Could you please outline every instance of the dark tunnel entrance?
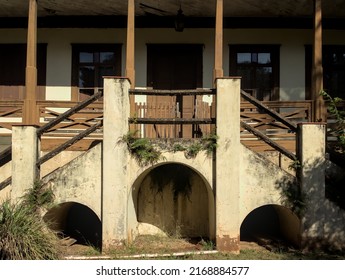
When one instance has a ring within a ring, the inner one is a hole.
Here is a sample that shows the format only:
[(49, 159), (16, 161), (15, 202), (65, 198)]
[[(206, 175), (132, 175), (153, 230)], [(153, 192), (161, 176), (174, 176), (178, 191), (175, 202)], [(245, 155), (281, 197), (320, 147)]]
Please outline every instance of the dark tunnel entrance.
[(136, 188), (136, 192), (133, 196), (135, 200), (135, 208), (138, 222), (150, 224), (158, 228), (168, 235), (178, 235), (184, 238), (193, 239), (199, 238), (210, 239), (210, 233), (213, 229), (212, 209), (213, 205), (210, 201), (213, 200), (212, 191), (211, 195), (207, 184), (199, 174), (191, 168), (185, 165), (176, 163), (168, 163), (153, 168), (138, 184)]
[(240, 230), (241, 241), (257, 242), (260, 245), (289, 247), (298, 248), (300, 247), (300, 219), (292, 211), (285, 207), (277, 205), (266, 205), (255, 209), (249, 213), (243, 221)]
[(88, 207), (82, 204), (77, 203), (73, 202), (67, 202), (59, 205), (48, 211), (44, 217), (44, 221), (48, 224), (50, 228), (58, 232), (58, 235), (62, 238), (68, 238), (75, 239), (75, 244), (91, 246), (100, 250), (101, 249), (102, 235), (102, 227), (101, 222), (97, 215)]

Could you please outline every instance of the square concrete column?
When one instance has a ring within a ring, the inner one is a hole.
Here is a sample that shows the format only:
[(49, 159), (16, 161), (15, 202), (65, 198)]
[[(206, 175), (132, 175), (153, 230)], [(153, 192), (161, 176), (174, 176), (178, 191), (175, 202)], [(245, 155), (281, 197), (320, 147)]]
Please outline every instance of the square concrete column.
[(36, 180), (39, 179), (39, 171), (36, 165), (37, 161), (39, 157), (39, 151), (40, 147), (39, 140), (37, 136), (37, 126), (13, 126), (12, 131), (12, 181), (11, 200), (16, 201), (20, 199), (23, 195), (26, 190), (32, 188)]
[(301, 166), (299, 173), (300, 187), (300, 198), (305, 204), (305, 208), (303, 208), (301, 213), (302, 231), (302, 246), (309, 244), (323, 236), (323, 225), (320, 221), (320, 217), (322, 216), (322, 204), (325, 199), (325, 160), (326, 134), (326, 125), (322, 123), (302, 123), (298, 125), (298, 146), (299, 158)]
[(129, 131), (128, 120), (130, 112), (129, 97), (129, 92), (130, 84), (128, 80), (120, 78), (104, 77), (104, 109), (103, 132), (103, 148), (102, 189), (102, 249), (105, 250), (122, 245), (127, 239), (127, 211), (128, 189), (127, 178), (129, 155), (126, 144), (120, 140)]
[(239, 252), (240, 225), (239, 221), (240, 179), (240, 144), (240, 78), (223, 78), (217, 80), (217, 103), (216, 116), (217, 134), (219, 138), (216, 154), (216, 245), (218, 250), (223, 251), (232, 251)]

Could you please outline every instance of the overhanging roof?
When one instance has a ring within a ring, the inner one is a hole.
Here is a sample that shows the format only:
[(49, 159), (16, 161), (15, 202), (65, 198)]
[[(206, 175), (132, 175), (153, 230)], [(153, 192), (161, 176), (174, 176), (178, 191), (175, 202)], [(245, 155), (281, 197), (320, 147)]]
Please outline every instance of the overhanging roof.
[[(313, 0), (287, 0), (283, 1), (271, 0), (224, 0), (224, 17), (311, 17), (313, 14)], [(127, 15), (127, 0), (38, 0), (38, 17), (55, 16), (76, 16)], [(152, 15), (163, 16), (172, 16), (176, 14), (181, 5), (184, 15), (192, 17), (213, 17), (215, 14), (215, 0), (136, 0), (136, 16)], [(27, 17), (28, 13), (28, 0), (0, 0), (0, 17)], [(345, 0), (323, 0), (323, 16), (327, 18), (345, 18)]]

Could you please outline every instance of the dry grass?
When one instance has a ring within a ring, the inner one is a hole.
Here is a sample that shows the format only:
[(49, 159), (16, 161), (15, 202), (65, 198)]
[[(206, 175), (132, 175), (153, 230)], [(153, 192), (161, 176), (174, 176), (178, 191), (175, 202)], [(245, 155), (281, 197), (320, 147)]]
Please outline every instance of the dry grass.
[(177, 238), (153, 236), (146, 236), (139, 236), (133, 243), (111, 251), (106, 254), (101, 254), (92, 248), (86, 246), (74, 245), (67, 249), (64, 256), (68, 257), (75, 256), (75, 259), (82, 258), (86, 258), (101, 259), (105, 258), (110, 259), (184, 259), (193, 260), (291, 260), (308, 259), (313, 260), (322, 259), (326, 260), (333, 259), (345, 259), (345, 254), (331, 254), (323, 252), (314, 252), (304, 253), (300, 251), (281, 247), (269, 250), (253, 242), (241, 242), (240, 246), (241, 248), (240, 254), (236, 254), (223, 252), (213, 252), (212, 243), (201, 240), (197, 241), (193, 240), (192, 241), (181, 238)]

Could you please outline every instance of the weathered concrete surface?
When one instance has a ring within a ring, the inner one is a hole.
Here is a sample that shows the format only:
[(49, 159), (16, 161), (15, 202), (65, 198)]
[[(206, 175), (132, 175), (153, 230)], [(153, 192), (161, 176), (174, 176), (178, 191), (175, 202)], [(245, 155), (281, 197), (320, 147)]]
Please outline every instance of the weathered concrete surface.
[(102, 188), (101, 173), (102, 163), (101, 159), (102, 151), (102, 142), (88, 151), (51, 173), (42, 178), (42, 183), (53, 190), (55, 197), (54, 203), (59, 204), (67, 202), (76, 202), (89, 207), (100, 219), (101, 215), (101, 196)]
[(345, 248), (345, 212), (325, 198), (325, 174), (326, 170), (325, 149), (325, 134), (326, 124), (308, 124), (299, 124), (300, 137), (299, 140), (301, 155), (301, 189), (302, 193), (305, 197), (306, 206), (303, 213), (302, 220), (302, 242), (304, 247), (327, 246), (331, 246), (337, 249), (341, 249)]
[(128, 190), (128, 175), (129, 153), (125, 143), (121, 140), (124, 135), (128, 133), (128, 119), (130, 115), (129, 96), (128, 92), (130, 85), (128, 79), (108, 78), (104, 78), (104, 109), (103, 132), (102, 181), (103, 179), (102, 198), (102, 244), (103, 250), (107, 250), (115, 246), (123, 245), (123, 242), (127, 241), (127, 212)]
[[(286, 198), (284, 192), (291, 186), (297, 187), (296, 182), (296, 178), (282, 169), (277, 165), (273, 163), (264, 156), (254, 152), (242, 145), (240, 152), (242, 156), (241, 161), (242, 166), (241, 171), (240, 206), (239, 217), (241, 225), (245, 218), (254, 210), (262, 206), (269, 205), (273, 205), (274, 208), (279, 220), (280, 233), (288, 240), (295, 245), (300, 245), (300, 227), (299, 220), (293, 212), (284, 206)], [(267, 220), (267, 217), (262, 217), (262, 219)]]
[(240, 171), (242, 167), (240, 161), (241, 155), (239, 152), (241, 146), (240, 139), (240, 78), (227, 78), (225, 79), (217, 79), (217, 97), (216, 106), (217, 134), (219, 138), (216, 153), (216, 164), (215, 168), (216, 178), (216, 187), (215, 191), (216, 195), (216, 245), (218, 250), (227, 251), (239, 251), (239, 246), (240, 224), (239, 220), (240, 198)]
[[(207, 156), (204, 152), (200, 152), (195, 158), (186, 158), (183, 152), (163, 152), (161, 161), (152, 166), (141, 167), (134, 158), (130, 156), (130, 175), (128, 199), (128, 229), (129, 239), (132, 240), (138, 235), (146, 231), (146, 234), (154, 234), (159, 230), (161, 234), (165, 234), (169, 231), (176, 230), (175, 226), (173, 230), (173, 223), (177, 223), (178, 226), (182, 226), (181, 232), (193, 236), (197, 233), (199, 237), (203, 236), (208, 237), (213, 240), (215, 237), (214, 233), (215, 225), (215, 210), (213, 186), (214, 176), (212, 171), (213, 161), (212, 157)], [(150, 175), (153, 170), (161, 166), (170, 164), (178, 164), (185, 168), (190, 170), (193, 175), (190, 178), (192, 192), (189, 198), (185, 199), (180, 196), (175, 203), (172, 194), (171, 186), (167, 186), (163, 193), (159, 194), (153, 194), (150, 183), (151, 179)], [(149, 221), (152, 226), (147, 226)]]
[[(43, 177), (52, 172), (56, 169), (65, 165), (83, 153), (83, 151), (63, 151), (47, 161), (41, 165), (40, 170), (40, 176)], [(48, 152), (41, 152), (41, 156), (43, 156)]]
[(240, 171), (241, 176), (240, 205), (240, 221), (243, 221), (246, 216), (253, 210), (263, 205), (272, 204), (282, 205), (284, 200), (284, 189), (291, 184), (295, 184), (295, 177), (280, 168), (264, 157), (254, 152), (242, 145), (239, 153), (241, 154), (241, 165), (242, 167)]
[(32, 188), (39, 175), (36, 165), (39, 153), (39, 142), (36, 131), (38, 129), (34, 126), (13, 126), (12, 131), (12, 177), (11, 200), (16, 201), (21, 198), (26, 190)]
[[(215, 206), (213, 186), (213, 182), (214, 176), (212, 167), (213, 163), (212, 157), (207, 156), (204, 152), (200, 152), (195, 158), (186, 158), (183, 152), (163, 152), (161, 161), (154, 165), (144, 167), (139, 165), (135, 158), (130, 157), (129, 166), (128, 213), (128, 235), (129, 241), (133, 240), (138, 234), (155, 234), (158, 232), (163, 235), (167, 233), (167, 230), (171, 230), (172, 220), (169, 216), (174, 208), (169, 208), (174, 205), (173, 197), (171, 193), (171, 188), (169, 185), (163, 194), (164, 204), (161, 199), (157, 198), (161, 194), (156, 194), (156, 200), (153, 195), (145, 200), (145, 206), (138, 206), (138, 202), (143, 200), (143, 197), (148, 195), (151, 191), (149, 187), (149, 180), (150, 174), (154, 169), (164, 165), (173, 164), (178, 164), (191, 170), (194, 174), (191, 178), (192, 189), (202, 190), (200, 194), (192, 193), (189, 201), (179, 198), (175, 208), (177, 217), (176, 222), (185, 220), (184, 226), (189, 227), (190, 234), (201, 233), (205, 233), (212, 241), (215, 237)], [(203, 215), (193, 209), (194, 205), (198, 205), (195, 209), (203, 205)], [(160, 219), (160, 224), (151, 216), (159, 213)], [(194, 219), (191, 228), (186, 224), (189, 219)], [(138, 211), (142, 207), (148, 212), (140, 213)], [(171, 225), (166, 228), (162, 226), (164, 224)], [(144, 221), (139, 217), (145, 217)], [(148, 225), (148, 219), (152, 220)], [(208, 204), (205, 206), (206, 199)]]

